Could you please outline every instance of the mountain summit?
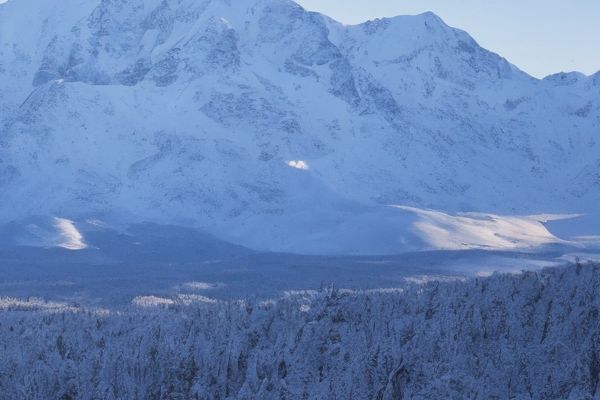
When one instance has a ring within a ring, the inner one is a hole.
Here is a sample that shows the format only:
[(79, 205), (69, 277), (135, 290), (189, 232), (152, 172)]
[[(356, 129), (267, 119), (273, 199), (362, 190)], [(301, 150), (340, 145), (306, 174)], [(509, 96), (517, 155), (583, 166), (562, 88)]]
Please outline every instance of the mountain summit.
[[(257, 249), (317, 253), (341, 252), (390, 253), (427, 247), (488, 246), (479, 233), (489, 235), (492, 247), (505, 248), (525, 235), (529, 245), (550, 242), (556, 239), (540, 225), (548, 218), (513, 219), (515, 215), (598, 212), (600, 192), (600, 78), (561, 73), (542, 80), (532, 78), (501, 57), (480, 47), (467, 33), (450, 27), (432, 13), (371, 21), (348, 27), (286, 0), (64, 0), (59, 8), (53, 0), (13, 0), (0, 6), (0, 222), (5, 223), (37, 216), (54, 216), (75, 221), (99, 220), (114, 227), (142, 221), (199, 228), (219, 237)], [(442, 229), (447, 241), (433, 243), (431, 229)], [(467, 217), (458, 212), (478, 212)]]

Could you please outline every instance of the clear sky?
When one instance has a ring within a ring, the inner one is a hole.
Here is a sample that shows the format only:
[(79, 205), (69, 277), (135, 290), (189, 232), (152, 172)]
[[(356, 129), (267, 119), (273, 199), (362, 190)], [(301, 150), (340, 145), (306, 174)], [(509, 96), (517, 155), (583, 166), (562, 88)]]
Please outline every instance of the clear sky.
[(590, 75), (600, 70), (600, 0), (296, 0), (307, 9), (322, 12), (344, 23), (353, 24), (379, 17), (388, 17), (405, 14), (412, 15), (432, 10), (450, 25), (468, 31), (483, 47), (498, 53), (523, 70), (537, 77), (563, 71), (579, 71)]

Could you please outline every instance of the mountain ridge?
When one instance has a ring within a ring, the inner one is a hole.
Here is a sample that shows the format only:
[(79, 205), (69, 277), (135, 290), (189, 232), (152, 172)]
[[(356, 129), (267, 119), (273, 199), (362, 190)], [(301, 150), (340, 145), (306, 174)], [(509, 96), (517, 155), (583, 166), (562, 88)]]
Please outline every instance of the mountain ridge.
[(600, 125), (599, 80), (564, 74), (538, 81), (499, 56), (482, 48), (465, 32), (450, 27), (433, 14), (371, 21), (349, 27), (284, 0), (191, 2), (178, 0), (119, 2), (104, 0), (93, 4), (74, 0), (58, 10), (49, 1), (36, 8), (21, 0), (1, 5), (0, 11), (0, 88), (0, 161), (0, 221), (5, 223), (35, 215), (51, 215), (76, 221), (100, 217), (114, 224), (149, 222), (198, 227), (227, 240), (262, 250), (348, 252), (358, 246), (352, 233), (339, 242), (340, 232), (371, 232), (376, 239), (361, 247), (361, 251), (405, 249), (422, 214), (387, 205), (409, 206), (456, 216), (463, 212), (480, 212), (501, 216), (540, 214), (596, 213), (600, 190), (596, 142)]

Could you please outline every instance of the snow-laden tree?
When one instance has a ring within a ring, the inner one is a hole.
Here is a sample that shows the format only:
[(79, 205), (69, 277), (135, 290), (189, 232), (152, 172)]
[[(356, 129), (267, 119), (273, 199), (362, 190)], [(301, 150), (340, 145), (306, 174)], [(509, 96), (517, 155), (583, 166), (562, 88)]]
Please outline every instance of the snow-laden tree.
[(123, 310), (107, 311), (58, 306), (34, 300), (24, 302), (5, 298), (0, 306), (0, 399), (211, 399), (600, 399), (600, 265), (587, 265), (453, 282), (431, 282), (394, 291), (362, 291), (326, 290), (289, 295), (278, 300), (259, 303), (255, 301), (217, 302), (147, 301)]

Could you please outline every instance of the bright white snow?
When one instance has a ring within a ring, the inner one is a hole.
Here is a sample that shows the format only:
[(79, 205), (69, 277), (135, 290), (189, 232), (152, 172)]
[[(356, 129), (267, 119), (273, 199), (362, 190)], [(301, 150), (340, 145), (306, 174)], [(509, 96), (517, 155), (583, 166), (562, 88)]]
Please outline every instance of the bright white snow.
[(88, 247), (87, 246), (84, 241), (83, 235), (79, 232), (73, 221), (67, 219), (61, 218), (54, 218), (55, 226), (57, 228), (59, 237), (57, 241), (57, 246), (70, 250), (82, 250)]
[[(80, 227), (81, 221), (100, 219), (115, 227), (143, 221), (198, 228), (222, 238), (257, 249), (311, 253), (399, 253), (423, 244), (435, 248), (475, 247), (510, 248), (548, 243), (555, 240), (534, 221), (516, 216), (547, 214), (597, 214), (600, 201), (598, 134), (600, 130), (600, 75), (560, 74), (537, 81), (500, 57), (480, 47), (467, 33), (450, 27), (433, 14), (377, 20), (347, 27), (284, 0), (107, 2), (68, 0), (59, 8), (50, 0), (22, 0), (5, 3), (0, 9), (0, 223), (48, 215), (64, 216)], [(449, 223), (440, 216), (472, 212), (501, 217), (488, 223), (452, 217)], [(385, 210), (390, 203), (434, 212), (400, 216)], [(310, 167), (310, 174), (294, 173)], [(598, 236), (598, 231), (579, 236)]]
[(287, 165), (293, 168), (303, 170), (309, 170), (309, 167), (307, 162), (300, 160), (292, 160), (287, 162)]

